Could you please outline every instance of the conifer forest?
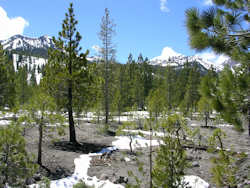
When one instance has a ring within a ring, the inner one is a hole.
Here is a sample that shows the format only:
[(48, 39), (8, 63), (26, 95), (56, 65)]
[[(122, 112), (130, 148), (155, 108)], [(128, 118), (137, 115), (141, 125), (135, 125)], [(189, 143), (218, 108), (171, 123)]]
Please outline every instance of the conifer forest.
[[(79, 32), (79, 22), (85, 22), (83, 18), (77, 16), (74, 2), (69, 4), (56, 36), (45, 36), (35, 39), (17, 35), (5, 40), (0, 40), (0, 187), (7, 188), (24, 187), (37, 188), (41, 187), (56, 188), (170, 188), (209, 188), (216, 187), (239, 188), (250, 188), (250, 24), (250, 4), (248, 0), (212, 0), (213, 5), (204, 9), (190, 7), (183, 12), (185, 20), (183, 24), (188, 34), (188, 43), (190, 48), (200, 53), (210, 48), (215, 54), (227, 56), (229, 60), (219, 69), (214, 65), (205, 66), (204, 61), (194, 56), (177, 56), (163, 60), (150, 59), (142, 51), (139, 55), (127, 54), (126, 62), (119, 62), (116, 57), (118, 49), (115, 39), (119, 32), (119, 22), (108, 7), (104, 9), (96, 35), (101, 43), (95, 56), (90, 56), (90, 51), (82, 46), (88, 37)], [(37, 47), (29, 46), (32, 39), (38, 43)], [(20, 44), (24, 46), (17, 48), (12, 47)]]

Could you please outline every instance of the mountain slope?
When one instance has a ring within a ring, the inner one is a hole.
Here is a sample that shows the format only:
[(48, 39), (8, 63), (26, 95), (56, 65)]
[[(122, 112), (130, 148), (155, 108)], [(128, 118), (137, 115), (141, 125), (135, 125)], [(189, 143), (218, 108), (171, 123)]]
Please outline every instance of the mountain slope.
[(167, 65), (179, 67), (183, 66), (184, 63), (188, 61), (189, 62), (198, 63), (198, 66), (205, 70), (207, 70), (211, 68), (212, 67), (217, 71), (221, 71), (224, 67), (224, 66), (228, 65), (232, 68), (233, 66), (237, 66), (237, 63), (226, 57), (222, 55), (220, 56), (216, 59), (214, 53), (213, 56), (213, 61), (205, 58), (200, 54), (197, 54), (193, 56), (186, 56), (176, 52), (171, 48), (170, 47), (166, 47), (162, 50), (162, 54), (159, 56), (155, 57), (150, 60), (151, 65), (167, 66)]
[(49, 48), (53, 48), (55, 47), (53, 43), (52, 38), (46, 35), (42, 36), (38, 38), (33, 38), (27, 37), (20, 35), (15, 35), (6, 40), (0, 41), (0, 42), (3, 46), (4, 49), (11, 51), (14, 53), (28, 55), (38, 57), (48, 58), (48, 50)]

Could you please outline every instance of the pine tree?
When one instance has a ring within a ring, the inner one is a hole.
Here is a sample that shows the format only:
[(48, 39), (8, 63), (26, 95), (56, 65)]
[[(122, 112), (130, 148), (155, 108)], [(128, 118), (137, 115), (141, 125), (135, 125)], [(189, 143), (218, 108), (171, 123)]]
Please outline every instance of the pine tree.
[(229, 151), (224, 148), (223, 140), (226, 136), (225, 132), (224, 132), (220, 129), (218, 128), (214, 130), (213, 134), (209, 139), (209, 152), (214, 152), (214, 148), (219, 148), (218, 155), (214, 157), (211, 157), (212, 166), (211, 170), (212, 174), (212, 178), (213, 182), (215, 182), (218, 187), (237, 187), (236, 174), (237, 170), (238, 170), (235, 156), (232, 156), (234, 152), (229, 150)]
[(162, 95), (163, 91), (159, 88), (155, 89), (156, 90), (152, 89), (147, 99), (147, 104), (148, 110), (150, 113), (150, 115), (151, 117), (156, 119), (157, 122), (157, 120), (160, 115), (164, 110), (166, 105), (166, 100), (165, 96)]
[(201, 14), (197, 8), (191, 8), (186, 11), (186, 23), (189, 35), (190, 43), (191, 47), (197, 50), (203, 50), (211, 47), (216, 53), (223, 53), (227, 55), (237, 61), (243, 62), (249, 60), (249, 53), (250, 31), (246, 24), (250, 21), (248, 13), (249, 9), (249, 4), (248, 0), (212, 0), (215, 6), (203, 11)]
[(21, 104), (19, 105), (23, 105), (27, 102), (31, 95), (30, 88), (28, 84), (28, 66), (26, 65), (20, 65), (18, 70), (17, 71), (15, 75), (16, 76), (15, 80), (16, 94), (17, 96), (16, 105)]
[(13, 64), (9, 58), (8, 57), (7, 52), (3, 50), (3, 48), (0, 43), (0, 108), (8, 106), (8, 107), (12, 107), (14, 106), (15, 96), (15, 85), (14, 78), (15, 74)]
[(19, 119), (18, 121), (24, 123), (26, 127), (33, 127), (33, 126), (37, 127), (39, 133), (38, 142), (37, 160), (37, 164), (43, 167), (42, 160), (42, 147), (44, 136), (44, 131), (46, 127), (52, 124), (57, 124), (57, 129), (59, 133), (62, 133), (63, 127), (60, 125), (63, 124), (64, 120), (63, 116), (62, 116), (57, 113), (55, 113), (56, 109), (56, 105), (52, 97), (45, 93), (41, 87), (37, 87), (33, 95), (27, 104), (25, 105), (24, 110), (29, 113), (27, 113), (23, 114)]
[(12, 124), (4, 128), (0, 128), (0, 183), (0, 187), (4, 187), (8, 184), (9, 186), (18, 187), (25, 187), (25, 183), (27, 178), (31, 177), (37, 170), (37, 166), (33, 163), (33, 159), (31, 155), (26, 151), (26, 145), (24, 137), (22, 135), (22, 129), (20, 125), (16, 124)]
[(191, 67), (190, 62), (186, 61), (188, 62), (185, 62), (182, 69), (178, 72), (177, 73), (176, 90), (175, 94), (176, 96), (176, 106), (180, 106), (184, 98), (186, 92), (186, 88), (188, 80), (189, 74)]
[(212, 100), (213, 96), (210, 94), (215, 93), (216, 89), (215, 82), (216, 84), (216, 74), (212, 67), (208, 72), (201, 80), (201, 82), (199, 88), (199, 93), (201, 96), (201, 97), (198, 103), (198, 108), (199, 112), (203, 113), (202, 116), (204, 117), (205, 121), (205, 126), (209, 125), (208, 124), (208, 121), (210, 114), (211, 113), (213, 109)]
[(185, 151), (182, 147), (180, 139), (180, 130), (186, 126), (183, 118), (175, 114), (170, 116), (169, 116), (167, 120), (163, 123), (162, 127), (164, 127), (167, 133), (162, 139), (163, 142), (158, 149), (154, 165), (153, 172), (152, 177), (153, 175), (153, 187), (157, 188), (158, 187), (169, 187), (174, 188), (185, 187), (185, 183), (181, 180), (184, 174), (184, 170), (188, 167), (188, 164)]
[(119, 70), (115, 72), (117, 73), (115, 80), (117, 81), (115, 90), (114, 94), (113, 103), (114, 110), (118, 112), (119, 122), (118, 120), (119, 125), (121, 123), (120, 120), (121, 113), (124, 111), (125, 93), (126, 93), (124, 85), (125, 83), (125, 66), (121, 65), (120, 65), (118, 69)]
[(56, 49), (49, 52), (49, 60), (46, 69), (45, 76), (46, 82), (46, 86), (50, 94), (57, 99), (57, 104), (61, 104), (61, 108), (66, 108), (68, 112), (69, 132), (70, 142), (77, 143), (73, 115), (73, 111), (74, 99), (76, 92), (85, 92), (87, 83), (91, 83), (90, 82), (88, 66), (86, 58), (88, 51), (85, 53), (80, 53), (81, 49), (79, 45), (81, 38), (80, 32), (77, 32), (76, 26), (78, 22), (75, 18), (75, 16), (73, 8), (73, 4), (71, 3), (62, 25), (62, 30), (59, 34), (58, 40), (53, 37)]
[(192, 119), (192, 113), (195, 109), (196, 110), (197, 103), (199, 99), (200, 95), (199, 97), (198, 89), (200, 78), (200, 74), (197, 69), (197, 65), (195, 62), (192, 68), (191, 68), (189, 72), (188, 79), (186, 87), (186, 91), (184, 97), (184, 98), (181, 105), (183, 110), (185, 114), (189, 114), (191, 117)]
[[(203, 11), (202, 13), (196, 8), (191, 8), (186, 11), (186, 24), (189, 35), (190, 45), (193, 49), (200, 51), (210, 48), (218, 54), (224, 54), (241, 64), (241, 73), (233, 76), (236, 80), (240, 82), (239, 85), (249, 82), (250, 66), (249, 62), (250, 56), (249, 48), (250, 44), (250, 31), (248, 27), (250, 21), (249, 14), (249, 0), (212, 0), (215, 6)], [(232, 111), (232, 115), (240, 114), (248, 118), (249, 137), (250, 135), (250, 95), (249, 97), (250, 89), (249, 84), (247, 85), (243, 84), (241, 88), (241, 96), (246, 96), (240, 101), (231, 98), (232, 106), (239, 106), (233, 109), (237, 112)], [(239, 128), (239, 124), (241, 124), (237, 116), (228, 119), (228, 114), (227, 109), (232, 107), (223, 105), (225, 106), (222, 108), (217, 108), (226, 121), (229, 120), (230, 123), (234, 123), (235, 126)], [(227, 95), (221, 89), (221, 95), (217, 97), (217, 107), (224, 102), (220, 101), (221, 96), (225, 96)], [(221, 100), (227, 100), (226, 98)], [(239, 110), (241, 109), (247, 109), (245, 110)]]
[(243, 88), (247, 87), (243, 85), (247, 84), (243, 82), (241, 86), (240, 80), (238, 80), (238, 76), (232, 72), (232, 71), (229, 67), (225, 67), (224, 69), (219, 76), (219, 79), (215, 97), (213, 99), (213, 106), (216, 111), (220, 112), (221, 117), (227, 122), (233, 124), (236, 130), (241, 131), (243, 131), (242, 118), (241, 120), (242, 110), (242, 106), (244, 106), (244, 98), (245, 98), (244, 94), (245, 92)]
[(102, 42), (102, 46), (101, 51), (102, 57), (105, 64), (104, 77), (105, 82), (104, 89), (104, 96), (105, 116), (105, 122), (107, 125), (109, 121), (110, 101), (110, 77), (111, 69), (110, 71), (111, 65), (110, 67), (111, 62), (114, 62), (115, 55), (115, 51), (112, 39), (115, 33), (114, 26), (115, 28), (115, 25), (111, 19), (109, 10), (106, 7), (105, 12), (105, 14), (102, 19), (101, 26), (101, 30), (99, 34), (99, 37)]
[(175, 86), (174, 88), (175, 83), (174, 85), (175, 80), (174, 82), (175, 75), (174, 68), (169, 65), (168, 64), (166, 68), (165, 79), (166, 79), (165, 82), (166, 99), (167, 110), (168, 109), (169, 111), (173, 108), (174, 100)]

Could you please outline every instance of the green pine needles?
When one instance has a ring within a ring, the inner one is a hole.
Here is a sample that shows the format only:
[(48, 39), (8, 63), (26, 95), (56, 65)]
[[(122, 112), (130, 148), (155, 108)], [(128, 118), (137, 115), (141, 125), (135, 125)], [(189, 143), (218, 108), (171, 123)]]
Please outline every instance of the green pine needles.
[(163, 126), (165, 128), (166, 134), (162, 139), (163, 143), (162, 143), (157, 151), (156, 158), (155, 160), (152, 174), (153, 178), (153, 188), (163, 187), (176, 188), (185, 187), (185, 183), (182, 179), (184, 174), (184, 170), (188, 167), (188, 162), (187, 162), (185, 150), (182, 148), (180, 131), (185, 127), (185, 121), (178, 115), (174, 114), (174, 115), (169, 116)]
[(6, 185), (13, 186), (24, 187), (26, 179), (30, 177), (35, 173), (37, 169), (37, 165), (33, 161), (33, 156), (29, 155), (25, 148), (26, 143), (24, 138), (22, 135), (23, 129), (17, 124), (13, 123), (7, 127), (0, 128), (0, 187), (4, 187)]

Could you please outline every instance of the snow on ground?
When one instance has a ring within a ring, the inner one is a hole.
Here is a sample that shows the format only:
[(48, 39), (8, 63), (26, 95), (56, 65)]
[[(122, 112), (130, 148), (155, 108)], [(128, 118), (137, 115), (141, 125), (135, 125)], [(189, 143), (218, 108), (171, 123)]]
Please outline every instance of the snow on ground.
[(233, 127), (233, 125), (229, 124), (217, 124), (216, 127)]
[[(130, 150), (129, 144), (130, 142), (130, 136), (115, 136), (116, 140), (112, 142), (113, 147), (104, 148), (100, 152), (96, 153), (92, 153), (81, 155), (73, 161), (75, 165), (75, 170), (73, 174), (69, 177), (57, 180), (51, 181), (50, 188), (73, 188), (73, 185), (77, 184), (80, 180), (84, 181), (86, 185), (93, 186), (97, 188), (124, 188), (124, 186), (119, 184), (114, 184), (108, 180), (102, 181), (104, 180), (100, 180), (95, 176), (90, 178), (87, 174), (88, 169), (90, 165), (91, 157), (92, 156), (100, 155), (106, 152), (108, 153), (115, 150), (122, 149)], [(184, 179), (185, 182), (189, 182), (189, 186), (192, 188), (208, 188), (208, 183), (196, 176), (185, 176)], [(125, 116), (121, 116), (121, 121), (127, 121), (134, 120), (140, 118), (148, 118), (148, 112), (143, 111), (134, 112), (124, 113)], [(139, 135), (132, 136), (132, 149), (144, 147), (148, 147), (150, 145), (150, 141)], [(150, 135), (150, 131), (134, 130), (122, 130), (125, 132), (131, 132), (137, 134), (141, 133), (144, 135)], [(84, 119), (92, 120), (97, 117), (90, 111)], [(0, 112), (0, 117), (12, 117), (15, 115), (12, 113), (4, 113)], [(9, 124), (12, 121), (6, 120), (0, 120), (0, 126)], [(158, 146), (161, 142), (158, 140), (152, 140), (152, 146)], [(161, 132), (153, 132), (153, 136), (161, 136), (165, 135)], [(28, 186), (31, 188), (39, 188), (39, 185), (35, 184)], [(126, 160), (129, 161), (129, 158)]]
[(189, 184), (187, 185), (190, 186), (192, 188), (208, 188), (209, 186), (209, 184), (205, 181), (199, 177), (198, 176), (190, 175), (186, 175), (188, 176), (184, 176), (183, 181)]
[[(112, 144), (112, 145), (119, 149), (128, 150), (130, 150), (130, 146), (129, 145), (130, 141), (130, 137), (128, 136), (118, 136), (114, 137), (118, 140), (113, 141)], [(133, 150), (137, 148), (146, 147), (148, 147), (150, 144), (150, 140), (148, 140), (138, 135), (136, 136), (132, 136), (132, 148)], [(158, 146), (160, 143), (160, 141), (156, 140), (152, 140), (152, 146)]]
[[(125, 132), (129, 132), (137, 134), (150, 135), (150, 131), (136, 130), (130, 130), (124, 129), (121, 131)], [(157, 132), (153, 131), (152, 134), (153, 136), (157, 136), (162, 137), (164, 136), (164, 133), (162, 132)]]
[[(217, 125), (213, 125), (211, 126), (218, 127), (233, 127), (233, 125), (229, 124), (215, 124)], [(197, 127), (198, 126), (199, 128), (200, 124), (195, 123), (191, 123), (190, 126)]]
[[(120, 117), (118, 116), (114, 116), (112, 117), (114, 121), (118, 121), (120, 120), (122, 122), (132, 121), (140, 119), (144, 119), (149, 118), (149, 113), (146, 111), (133, 111), (129, 112), (124, 112)], [(75, 113), (74, 116), (76, 117), (75, 119), (87, 121), (97, 120), (98, 116), (94, 113), (92, 112), (88, 112), (84, 114), (81, 114), (82, 118), (78, 118)], [(99, 116), (99, 119), (102, 120), (106, 117), (103, 116)]]
[[(95, 176), (90, 178), (87, 174), (88, 169), (90, 165), (91, 157), (92, 156), (101, 155), (102, 153), (109, 152), (119, 149), (129, 149), (129, 144), (130, 140), (129, 137), (125, 136), (118, 136), (116, 141), (112, 142), (113, 147), (104, 148), (100, 152), (80, 155), (78, 159), (77, 157), (74, 161), (75, 166), (75, 170), (73, 175), (66, 178), (61, 179), (52, 181), (51, 182), (50, 188), (71, 188), (81, 180), (85, 182), (85, 184), (91, 186), (95, 186), (95, 188), (124, 188), (124, 186), (119, 184), (114, 184), (108, 180), (102, 181), (104, 180), (100, 180)], [(196, 176), (190, 175), (192, 176), (184, 176), (183, 182), (184, 181), (192, 188), (208, 188), (209, 184), (200, 178)], [(135, 148), (140, 147), (145, 147), (149, 146), (150, 141), (140, 136), (135, 136), (133, 142), (132, 146)], [(159, 141), (155, 140), (152, 140), (152, 145), (159, 145)], [(39, 188), (39, 186), (35, 184), (28, 186), (31, 188)]]
[[(79, 158), (74, 159), (75, 169), (73, 175), (62, 179), (51, 181), (50, 188), (71, 188), (81, 180), (84, 181), (86, 185), (90, 186), (94, 186), (97, 188), (125, 188), (122, 185), (113, 183), (108, 180), (102, 181), (104, 180), (99, 180), (96, 176), (92, 177), (88, 176), (87, 173), (89, 166), (90, 166), (91, 156), (101, 155), (103, 153), (101, 152), (97, 153), (93, 153), (80, 155)], [(28, 186), (31, 188), (39, 188), (39, 185), (35, 184)], [(106, 149), (104, 152), (113, 150), (113, 149), (117, 150), (115, 149), (117, 148), (111, 147)]]
[(0, 117), (8, 118), (12, 118), (14, 115), (14, 113), (10, 112), (4, 112), (0, 111)]
[(11, 122), (12, 121), (6, 120), (0, 120), (0, 126), (2, 126), (9, 125)]

